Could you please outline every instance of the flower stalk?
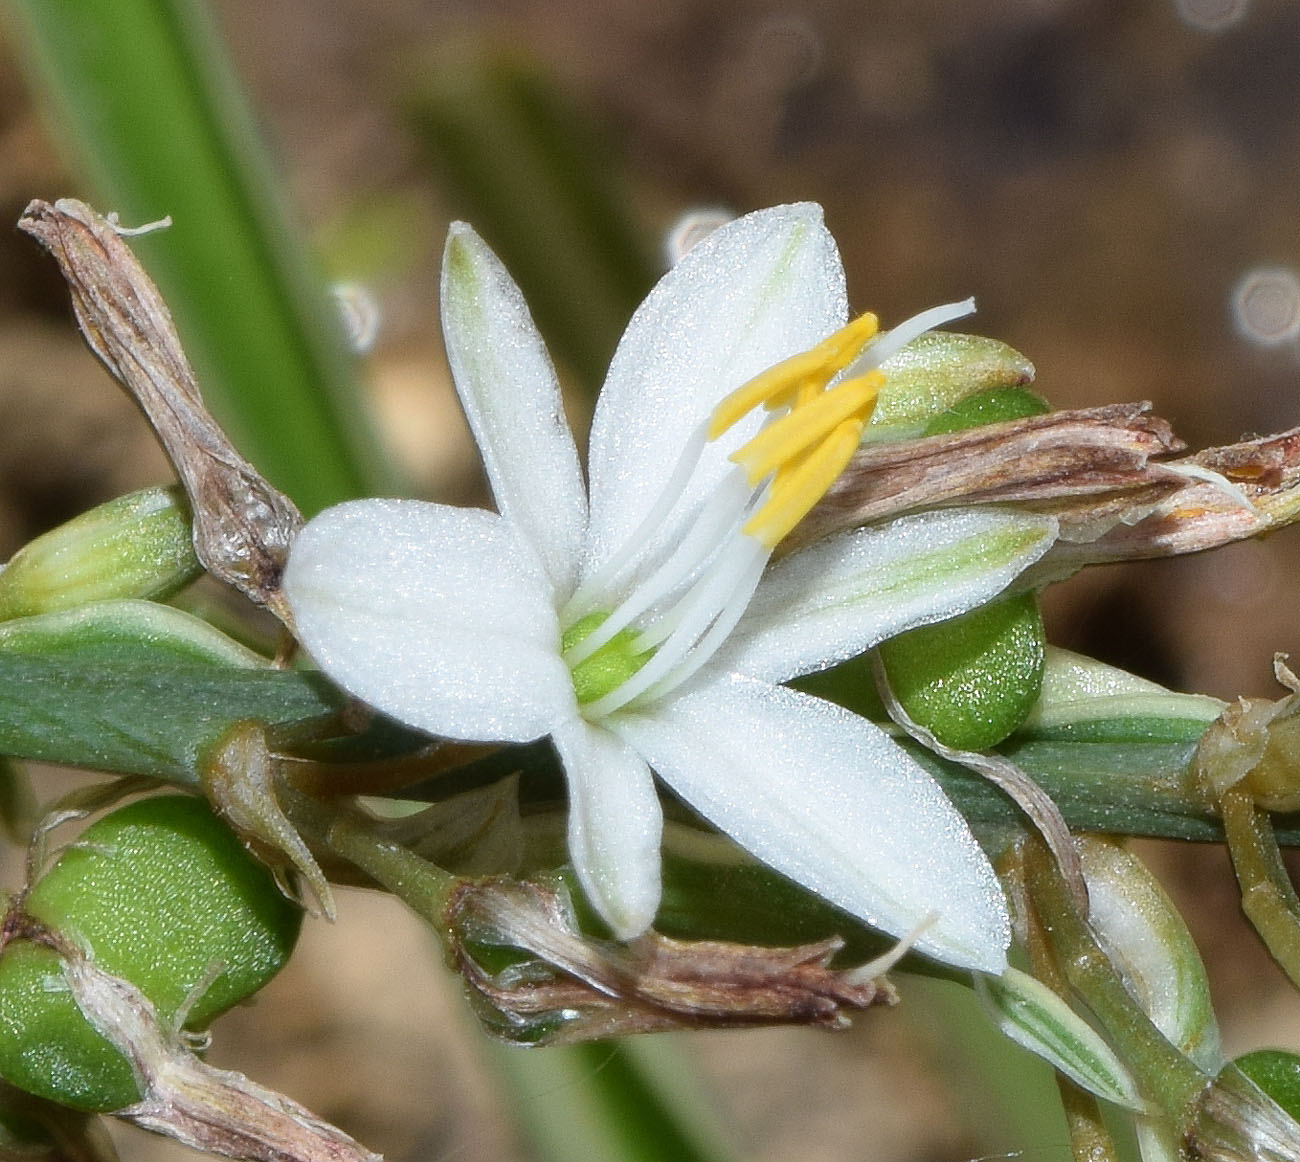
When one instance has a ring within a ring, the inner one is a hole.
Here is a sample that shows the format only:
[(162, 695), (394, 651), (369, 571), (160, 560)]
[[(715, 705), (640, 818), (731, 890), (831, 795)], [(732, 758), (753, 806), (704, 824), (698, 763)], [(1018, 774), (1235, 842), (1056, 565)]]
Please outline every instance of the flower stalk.
[(1133, 1073), (1144, 1096), (1159, 1107), (1169, 1119), (1178, 1125), (1211, 1078), (1166, 1040), (1130, 992), (1121, 975), (1077, 909), (1072, 896), (1046, 848), (1038, 840), (1028, 839), (1023, 845), (1024, 881), (1028, 898), (1068, 982), (1095, 1015), (1119, 1055)]

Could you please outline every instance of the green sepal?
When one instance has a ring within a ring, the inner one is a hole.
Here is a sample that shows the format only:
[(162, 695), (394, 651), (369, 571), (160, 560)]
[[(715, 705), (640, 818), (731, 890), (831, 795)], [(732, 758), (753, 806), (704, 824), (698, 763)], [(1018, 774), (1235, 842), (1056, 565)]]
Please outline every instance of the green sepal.
[(0, 620), (60, 611), (98, 601), (122, 598), (160, 599), (170, 596), (203, 572), (192, 544), (190, 511), (179, 488), (149, 488), (123, 496), (91, 509), (21, 548), (0, 572)]

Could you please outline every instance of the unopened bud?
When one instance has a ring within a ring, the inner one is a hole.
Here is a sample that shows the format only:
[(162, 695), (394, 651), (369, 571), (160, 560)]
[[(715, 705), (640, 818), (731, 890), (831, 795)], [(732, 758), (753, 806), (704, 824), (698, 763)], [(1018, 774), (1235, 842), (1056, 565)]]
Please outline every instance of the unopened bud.
[(160, 599), (172, 594), (203, 572), (192, 545), (190, 513), (179, 488), (151, 488), (123, 496), (94, 508), (27, 544), (0, 571), (0, 620), (58, 611), (98, 601), (122, 598)]
[(1090, 921), (1108, 955), (1123, 976), (1127, 988), (1163, 1035), (1203, 1070), (1214, 1073), (1224, 1061), (1205, 968), (1185, 923), (1157, 880), (1136, 855), (1117, 842), (1082, 835), (1076, 838), (1090, 899)]
[(919, 435), (932, 419), (972, 395), (994, 388), (1023, 387), (1034, 379), (1034, 369), (1029, 360), (1009, 346), (997, 340), (954, 332), (933, 331), (918, 337), (880, 366), (887, 377), (868, 428), (868, 438), (900, 438)]

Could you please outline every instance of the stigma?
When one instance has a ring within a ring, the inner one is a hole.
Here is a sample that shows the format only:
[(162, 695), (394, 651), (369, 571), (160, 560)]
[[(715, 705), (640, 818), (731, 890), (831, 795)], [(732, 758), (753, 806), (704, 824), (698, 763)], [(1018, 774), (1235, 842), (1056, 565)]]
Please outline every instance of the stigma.
[[(563, 657), (573, 674), (581, 714), (594, 721), (625, 708), (635, 709), (671, 692), (695, 674), (719, 649), (743, 615), (772, 552), (826, 493), (856, 452), (887, 377), (879, 365), (924, 331), (972, 312), (973, 299), (925, 311), (882, 335), (875, 314), (862, 314), (812, 348), (773, 365), (722, 399), (680, 452), (677, 464), (640, 526), (594, 575), (585, 580), (560, 612)], [(705, 448), (759, 408), (770, 414), (755, 434), (728, 456), (734, 466), (699, 508), (681, 539), (648, 562), (642, 552), (686, 492)]]

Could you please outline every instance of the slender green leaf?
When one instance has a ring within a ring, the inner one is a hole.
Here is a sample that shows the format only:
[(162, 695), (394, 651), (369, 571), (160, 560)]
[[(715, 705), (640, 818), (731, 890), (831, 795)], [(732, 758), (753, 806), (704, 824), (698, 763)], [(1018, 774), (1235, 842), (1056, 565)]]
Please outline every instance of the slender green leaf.
[[(135, 240), (133, 247), (162, 289), (211, 407), (238, 447), (309, 515), (330, 502), (382, 490), (381, 464), (367, 432), (337, 315), (295, 242), (262, 142), (206, 11), (198, 0), (83, 0), (72, 9), (60, 0), (18, 0), (7, 6), (14, 43), (57, 134), (103, 211), (116, 211), (127, 226), (172, 216), (172, 229)], [(72, 191), (32, 191), (54, 197)]]
[(12, 620), (0, 626), (0, 754), (191, 783), (196, 782), (201, 753), (239, 721), (252, 720), (273, 724), (327, 715), (339, 707), (342, 698), (318, 676), (274, 669), (202, 621), (169, 607), (138, 600), (96, 603), (73, 611)]
[(598, 1043), (546, 1050), (497, 1048), (493, 1056), (517, 1092), (515, 1113), (543, 1162), (576, 1162), (579, 1158), (617, 1162), (726, 1162), (736, 1156), (721, 1143), (718, 1134), (696, 1100), (687, 1104), (681, 1101), (685, 1088), (684, 1065), (671, 1046), (628, 1042)]

